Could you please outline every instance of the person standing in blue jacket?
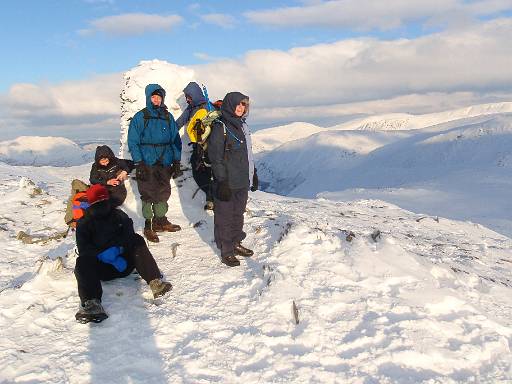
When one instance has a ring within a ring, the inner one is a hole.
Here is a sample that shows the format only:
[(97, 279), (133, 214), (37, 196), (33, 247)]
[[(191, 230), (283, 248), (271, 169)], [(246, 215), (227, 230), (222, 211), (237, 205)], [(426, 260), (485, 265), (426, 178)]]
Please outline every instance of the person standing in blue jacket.
[(168, 200), (171, 194), (170, 180), (174, 173), (179, 171), (182, 145), (180, 136), (174, 119), (164, 104), (166, 92), (159, 84), (148, 84), (145, 89), (146, 101), (146, 107), (135, 114), (130, 123), (128, 133), (128, 147), (136, 168), (136, 179), (142, 202), (142, 213), (145, 220), (144, 235), (150, 242), (159, 242), (157, 232), (173, 232), (181, 230), (181, 226), (170, 223), (166, 216), (168, 209)]

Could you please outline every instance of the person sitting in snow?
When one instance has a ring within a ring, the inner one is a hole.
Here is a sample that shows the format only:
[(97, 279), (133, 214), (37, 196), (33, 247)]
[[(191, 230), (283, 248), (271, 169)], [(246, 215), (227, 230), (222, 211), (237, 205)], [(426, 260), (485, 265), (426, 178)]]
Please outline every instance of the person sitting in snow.
[[(198, 186), (206, 195), (206, 203), (204, 209), (207, 210), (213, 210), (212, 173), (207, 153), (201, 154), (201, 146), (197, 143), (192, 143), (193, 149), (190, 159), (193, 177)], [(183, 90), (188, 105), (180, 117), (175, 121), (178, 129), (189, 124), (190, 120), (198, 110), (207, 108), (207, 101), (199, 85), (195, 82), (190, 82)]]
[(138, 188), (142, 202), (142, 213), (145, 220), (144, 235), (150, 242), (159, 242), (159, 238), (156, 232), (173, 232), (181, 230), (181, 226), (170, 223), (166, 216), (168, 209), (168, 200), (171, 194), (170, 180), (173, 175), (180, 167), (182, 143), (174, 118), (168, 111), (164, 103), (165, 99), (165, 91), (159, 84), (148, 84), (145, 89), (146, 99), (146, 107), (135, 114), (130, 123), (128, 133), (128, 147), (136, 167), (136, 176)]
[(208, 140), (209, 155), (215, 179), (214, 228), (214, 236), (216, 244), (221, 252), (221, 261), (231, 267), (241, 265), (235, 255), (249, 257), (253, 255), (253, 251), (243, 246), (240, 242), (247, 236), (243, 230), (244, 214), (248, 197), (248, 190), (256, 191), (258, 187), (258, 180), (254, 166), (250, 133), (245, 119), (249, 111), (249, 101), (248, 97), (239, 92), (230, 92), (225, 97), (221, 107), (222, 117), (218, 120), (213, 122), (211, 133)]
[(115, 207), (122, 205), (127, 195), (127, 191), (124, 182), (127, 178), (133, 167), (133, 162), (129, 160), (118, 159), (114, 154), (111, 148), (105, 145), (96, 147), (95, 159), (90, 172), (90, 184), (100, 184), (106, 187), (110, 195), (112, 205)]
[(132, 220), (122, 210), (113, 208), (109, 196), (108, 190), (100, 184), (95, 184), (86, 191), (89, 206), (84, 217), (77, 222), (76, 242), (79, 255), (77, 259), (74, 273), (77, 281), (80, 300), (80, 307), (75, 316), (76, 320), (83, 323), (91, 322), (100, 322), (108, 317), (101, 304), (102, 294), (101, 280), (105, 281), (128, 276), (135, 269), (149, 285), (154, 297), (160, 297), (172, 289), (171, 283), (162, 280), (162, 275), (142, 236), (134, 232)]

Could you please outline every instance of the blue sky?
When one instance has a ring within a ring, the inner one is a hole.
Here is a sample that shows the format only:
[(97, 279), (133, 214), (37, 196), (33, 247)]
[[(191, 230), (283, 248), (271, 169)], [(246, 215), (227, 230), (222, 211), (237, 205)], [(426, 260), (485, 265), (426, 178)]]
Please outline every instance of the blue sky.
[[(61, 0), (27, 0), (21, 5), (15, 2), (3, 2), (0, 17), (0, 27), (2, 31), (2, 47), (5, 54), (0, 62), (0, 91), (5, 91), (12, 83), (25, 82), (59, 81), (84, 78), (89, 75), (122, 71), (134, 66), (141, 60), (157, 58), (183, 65), (203, 63), (205, 59), (197, 56), (199, 52), (214, 58), (226, 58), (237, 57), (252, 49), (275, 49), (284, 50), (294, 47), (335, 41), (356, 36), (376, 36), (382, 38), (412, 37), (427, 33), (432, 29), (419, 23), (407, 23), (398, 28), (361, 30), (340, 26), (294, 26), (282, 28), (251, 23), (244, 17), (245, 12), (279, 8), (304, 4), (296, 1), (262, 1), (254, 2), (224, 1), (192, 3), (188, 1), (147, 1), (115, 0), (111, 1)], [(175, 15), (182, 17), (181, 22), (169, 28), (140, 34), (118, 33), (96, 31), (85, 35), (80, 32), (91, 28), (91, 22), (106, 17), (132, 13), (141, 13), (166, 16)], [(224, 28), (204, 21), (199, 17), (218, 13), (228, 15), (233, 18), (233, 26), (226, 24)]]
[(511, 101), (512, 77), (512, 0), (322, 0), (241, 2), (237, 1), (196, 2), (177, 0), (169, 1), (99, 0), (27, 0), (22, 3), (3, 2), (0, 17), (0, 28), (3, 52), (0, 62), (0, 139), (20, 134), (43, 134), (95, 127), (106, 127), (114, 135), (118, 131), (119, 95), (122, 88), (122, 74), (144, 60), (158, 59), (193, 68), (199, 81), (207, 83), (220, 95), (227, 89), (240, 89), (253, 99), (252, 120), (261, 127), (296, 121), (305, 121), (324, 126), (335, 124), (356, 116), (395, 112), (426, 113), (490, 102)]

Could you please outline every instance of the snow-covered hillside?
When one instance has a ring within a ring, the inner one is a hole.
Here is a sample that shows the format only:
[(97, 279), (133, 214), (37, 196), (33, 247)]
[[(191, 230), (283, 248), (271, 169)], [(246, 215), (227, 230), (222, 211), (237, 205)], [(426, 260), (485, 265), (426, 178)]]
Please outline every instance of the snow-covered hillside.
[(419, 129), (454, 121), (474, 117), (512, 112), (512, 102), (505, 102), (501, 103), (496, 103), (477, 105), (459, 109), (421, 115), (399, 114), (395, 114), (379, 115), (351, 121), (346, 123), (331, 127), (328, 129), (361, 130), (372, 130), (376, 131), (389, 130), (402, 130)]
[[(376, 198), (387, 200), (410, 210), (465, 220), (471, 220), (487, 225), (505, 234), (512, 235), (512, 207), (509, 197), (512, 177), (512, 113), (497, 113), (459, 119), (421, 129), (372, 131), (364, 130), (328, 130), (319, 132), (302, 139), (288, 142), (272, 150), (257, 155), (258, 172), (267, 191), (298, 197), (313, 197), (320, 193), (325, 197), (336, 199)], [(495, 111), (508, 105), (503, 103), (495, 108), (472, 108), (467, 111)], [(443, 112), (442, 117), (458, 114)], [(427, 117), (417, 117), (426, 124)], [(432, 121), (440, 121), (435, 115)]]
[[(169, 217), (184, 228), (182, 232), (163, 235), (161, 243), (149, 245), (163, 272), (175, 287), (166, 299), (152, 300), (147, 287), (137, 275), (104, 284), (104, 304), (110, 317), (101, 324), (82, 325), (73, 320), (78, 303), (73, 267), (76, 259), (73, 235), (49, 241), (48, 237), (63, 230), (64, 201), (71, 177), (87, 178), (89, 166), (38, 169), (0, 164), (1, 198), (6, 204), (0, 205), (0, 238), (4, 247), (0, 267), (0, 382), (91, 383), (198, 383), (273, 382), (308, 383), (433, 383), (504, 383), (512, 381), (512, 281), (511, 240), (478, 225), (411, 213), (379, 200), (340, 202), (286, 198), (260, 192), (252, 194), (246, 217), (247, 244), (257, 252), (253, 258), (244, 260), (238, 269), (222, 265), (213, 244), (213, 218), (202, 210), (203, 196), (192, 198), (195, 187), (188, 170), (173, 186)], [(137, 209), (129, 201), (125, 209), (137, 220)], [(28, 233), (34, 244), (23, 244), (24, 235), (16, 237), (21, 230)], [(135, 221), (140, 231), (141, 219)]]
[(21, 136), (13, 140), (0, 142), (0, 161), (13, 165), (24, 165), (43, 166), (47, 165), (60, 166), (69, 166), (82, 164), (94, 160), (94, 152), (95, 148), (86, 149), (82, 148), (72, 141), (68, 139), (60, 137)]
[(325, 131), (326, 129), (312, 124), (301, 122), (297, 122), (286, 125), (263, 129), (252, 134), (252, 138), (253, 150), (255, 153), (272, 150), (287, 142), (302, 139), (318, 132)]
[[(84, 164), (80, 145), (66, 143), (75, 150), (64, 164), (83, 164), (63, 167), (58, 157), (47, 158), (45, 167), (34, 167), (44, 148), (60, 148), (61, 139), (50, 139), (24, 162), (17, 162), (27, 150), (25, 139), (16, 153), (16, 143), (2, 143), (8, 156), (0, 164), (0, 238), (3, 246), (0, 268), (0, 383), (316, 383), (510, 383), (512, 379), (512, 240), (502, 234), (512, 232), (512, 206), (509, 195), (512, 177), (512, 116), (502, 107), (482, 106), (493, 113), (451, 112), (416, 119), (424, 122), (398, 126), (399, 130), (329, 129), (298, 123), (254, 133), (260, 178), (272, 189), (289, 197), (260, 192), (252, 193), (245, 216), (246, 244), (256, 252), (235, 269), (223, 265), (213, 241), (213, 216), (203, 210), (204, 197), (193, 181), (189, 166), (182, 177), (172, 181), (169, 218), (184, 228), (181, 232), (161, 234), (161, 242), (148, 244), (162, 272), (175, 286), (167, 297), (155, 300), (139, 275), (104, 283), (103, 303), (110, 317), (101, 324), (79, 324), (74, 317), (79, 302), (73, 270), (77, 258), (73, 232), (65, 236), (64, 211), (72, 178), (88, 179), (90, 164)], [(125, 75), (126, 83), (122, 92), (121, 155), (127, 158), (126, 135), (130, 117), (144, 106), (144, 86), (157, 81), (167, 90), (166, 103), (177, 118), (182, 106), (182, 89), (194, 76), (193, 70), (158, 61), (144, 62)], [(128, 179), (128, 196), (122, 208), (134, 219), (136, 231), (142, 232), (143, 220), (135, 180)], [(191, 148), (184, 144), (182, 162), (186, 167)]]

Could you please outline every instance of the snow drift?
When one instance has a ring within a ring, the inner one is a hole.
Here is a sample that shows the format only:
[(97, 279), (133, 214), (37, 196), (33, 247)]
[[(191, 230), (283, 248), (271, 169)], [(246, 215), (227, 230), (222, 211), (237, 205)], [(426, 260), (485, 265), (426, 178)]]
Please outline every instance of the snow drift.
[(0, 161), (13, 165), (52, 166), (60, 167), (77, 165), (92, 161), (94, 158), (94, 150), (85, 150), (69, 139), (56, 137), (20, 136), (14, 140), (0, 142)]

